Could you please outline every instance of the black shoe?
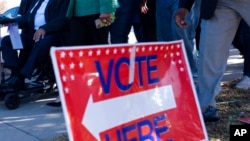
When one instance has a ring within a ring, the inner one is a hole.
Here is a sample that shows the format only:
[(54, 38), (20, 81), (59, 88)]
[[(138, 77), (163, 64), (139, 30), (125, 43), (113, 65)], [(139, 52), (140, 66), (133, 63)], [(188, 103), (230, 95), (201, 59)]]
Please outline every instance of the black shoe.
[(12, 76), (14, 77), (11, 77), (8, 81), (4, 82), (1, 86), (2, 89), (6, 89), (4, 90), (11, 92), (9, 91), (13, 92), (11, 91), (17, 91), (23, 89), (25, 86), (25, 80), (20, 78), (16, 76)]
[(220, 120), (219, 114), (217, 109), (211, 106), (208, 106), (208, 107), (204, 113), (203, 112), (203, 116), (205, 123), (210, 122), (216, 122)]
[(58, 102), (50, 102), (46, 104), (46, 105), (54, 107), (61, 107), (61, 102), (60, 101)]

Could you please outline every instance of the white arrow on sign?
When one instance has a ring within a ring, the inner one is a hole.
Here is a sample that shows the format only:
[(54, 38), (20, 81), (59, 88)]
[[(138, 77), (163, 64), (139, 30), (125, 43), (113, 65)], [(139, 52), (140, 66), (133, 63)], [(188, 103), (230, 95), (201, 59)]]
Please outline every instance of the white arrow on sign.
[(92, 94), (90, 98), (89, 98), (85, 114), (83, 115), (82, 124), (94, 135), (97, 140), (100, 140), (99, 135), (100, 131), (101, 132), (117, 126), (146, 116), (164, 111), (169, 109), (176, 108), (176, 104), (172, 88), (172, 86), (168, 85), (170, 86), (165, 86), (132, 94), (106, 100), (93, 103)]

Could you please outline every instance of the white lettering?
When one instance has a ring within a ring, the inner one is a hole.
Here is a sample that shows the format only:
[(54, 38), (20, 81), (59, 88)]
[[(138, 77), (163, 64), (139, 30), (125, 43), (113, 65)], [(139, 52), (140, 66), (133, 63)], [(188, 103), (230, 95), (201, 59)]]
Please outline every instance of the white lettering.
[(245, 133), (246, 135), (247, 131), (248, 130), (244, 129), (239, 130), (241, 129), (236, 129), (235, 134), (234, 132), (234, 136), (244, 136)]

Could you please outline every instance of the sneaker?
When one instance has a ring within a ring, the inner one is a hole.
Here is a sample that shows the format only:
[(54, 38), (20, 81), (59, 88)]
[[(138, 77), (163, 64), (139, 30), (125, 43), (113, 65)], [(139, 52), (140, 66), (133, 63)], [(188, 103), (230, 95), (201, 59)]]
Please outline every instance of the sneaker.
[(239, 81), (235, 87), (236, 88), (241, 89), (245, 89), (246, 90), (250, 88), (250, 78), (248, 76), (244, 75), (241, 80), (240, 83)]
[(220, 120), (219, 114), (217, 109), (215, 107), (209, 106), (208, 107), (204, 113), (203, 112), (203, 116), (205, 123), (210, 122), (215, 122)]

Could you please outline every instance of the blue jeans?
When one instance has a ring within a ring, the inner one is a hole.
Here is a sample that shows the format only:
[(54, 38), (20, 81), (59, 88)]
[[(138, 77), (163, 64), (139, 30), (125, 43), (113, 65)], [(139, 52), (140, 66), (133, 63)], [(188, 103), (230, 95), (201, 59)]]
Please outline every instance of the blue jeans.
[(183, 39), (189, 64), (193, 75), (197, 75), (198, 70), (197, 69), (196, 59), (194, 55), (194, 51), (195, 49), (194, 45), (195, 31), (196, 28), (199, 20), (199, 16), (200, 0), (197, 0), (197, 1), (196, 5), (191, 9), (195, 11), (190, 12), (187, 18), (187, 23), (188, 21), (189, 26), (187, 29), (183, 29), (178, 27), (177, 26), (174, 19), (175, 12), (177, 11), (179, 1), (177, 0), (156, 0), (156, 18), (157, 36), (157, 40), (160, 41), (170, 41)]
[(174, 14), (178, 8), (178, 0), (156, 0), (156, 18), (157, 36), (157, 40), (160, 41), (173, 41), (177, 35), (176, 34), (175, 28), (176, 26), (174, 19)]
[(114, 23), (111, 24), (110, 31), (110, 38), (111, 43), (127, 43), (128, 41), (128, 36), (130, 32), (132, 26), (134, 22), (134, 18), (136, 15), (138, 11), (139, 5), (139, 0), (119, 0), (120, 7), (116, 9), (115, 18), (116, 16)]

